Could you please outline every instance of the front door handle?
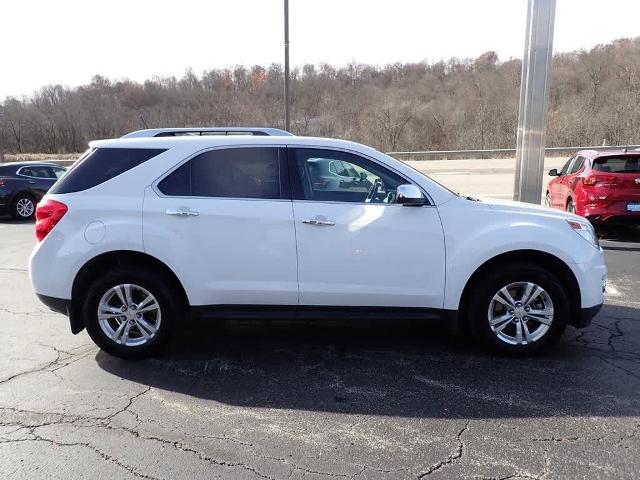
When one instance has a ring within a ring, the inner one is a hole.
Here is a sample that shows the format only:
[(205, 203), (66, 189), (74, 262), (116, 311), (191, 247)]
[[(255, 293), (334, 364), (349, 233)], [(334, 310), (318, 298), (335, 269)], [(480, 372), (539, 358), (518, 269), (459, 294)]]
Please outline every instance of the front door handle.
[(29, 180), (28, 183), (31, 184), (36, 184), (36, 181), (34, 180)]
[(317, 219), (306, 219), (302, 220), (302, 223), (313, 225), (324, 226), (334, 226), (335, 222), (328, 220), (315, 218)]
[(183, 217), (192, 216), (199, 216), (199, 212), (193, 211), (189, 209), (183, 209), (173, 210), (169, 209), (164, 212), (168, 215), (177, 216), (185, 216)]

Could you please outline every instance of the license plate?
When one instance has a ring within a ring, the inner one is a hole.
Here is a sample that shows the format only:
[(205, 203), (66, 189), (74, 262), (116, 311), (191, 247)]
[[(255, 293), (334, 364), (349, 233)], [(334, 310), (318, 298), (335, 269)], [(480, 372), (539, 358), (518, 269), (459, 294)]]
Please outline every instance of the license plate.
[(640, 203), (628, 203), (627, 206), (627, 210), (633, 212), (640, 212)]

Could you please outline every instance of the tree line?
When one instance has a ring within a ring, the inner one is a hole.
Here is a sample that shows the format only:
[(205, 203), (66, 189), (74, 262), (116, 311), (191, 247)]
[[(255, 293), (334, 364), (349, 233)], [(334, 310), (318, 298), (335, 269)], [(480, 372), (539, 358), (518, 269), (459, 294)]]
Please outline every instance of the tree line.
[[(384, 151), (458, 149), (513, 148), (516, 140), (521, 61), (516, 58), (501, 62), (493, 51), (472, 59), (454, 59), (432, 63), (398, 63), (380, 67), (356, 63), (339, 68), (327, 64), (305, 65), (291, 71), (291, 129), (293, 134), (344, 138), (368, 144)], [(5, 99), (0, 110), (0, 141), (6, 153), (66, 153), (84, 151), (89, 140), (117, 137), (132, 130), (171, 126), (269, 126), (283, 128), (283, 69), (278, 63), (267, 66), (237, 67), (233, 69), (213, 69), (198, 75), (189, 69), (182, 78), (157, 76), (142, 83), (126, 80), (113, 80), (96, 74), (90, 84), (72, 88), (56, 85), (45, 86), (30, 96)], [(588, 50), (555, 55), (549, 103), (547, 146), (583, 146), (597, 144), (634, 144), (640, 142), (640, 38), (619, 40)]]

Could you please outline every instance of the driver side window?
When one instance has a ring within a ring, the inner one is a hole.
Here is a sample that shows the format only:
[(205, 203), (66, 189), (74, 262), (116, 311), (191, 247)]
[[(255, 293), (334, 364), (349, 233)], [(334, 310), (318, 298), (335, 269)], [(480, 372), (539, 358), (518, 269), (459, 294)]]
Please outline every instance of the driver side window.
[(399, 185), (408, 183), (405, 179), (370, 160), (351, 153), (322, 149), (289, 148), (292, 161), (293, 191), (294, 199), (331, 202), (378, 203), (395, 203), (396, 190)]
[(559, 173), (560, 176), (565, 175), (568, 173), (569, 168), (575, 157), (570, 157), (567, 161), (562, 168)]

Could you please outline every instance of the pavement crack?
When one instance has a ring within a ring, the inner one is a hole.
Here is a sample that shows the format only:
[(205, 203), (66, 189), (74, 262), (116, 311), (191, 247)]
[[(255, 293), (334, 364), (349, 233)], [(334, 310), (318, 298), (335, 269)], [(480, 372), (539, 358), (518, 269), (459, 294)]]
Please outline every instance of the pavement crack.
[(470, 421), (468, 421), (461, 430), (460, 430), (456, 436), (456, 440), (458, 441), (458, 445), (455, 451), (443, 460), (433, 465), (425, 471), (419, 474), (417, 478), (420, 479), (425, 477), (436, 471), (437, 471), (446, 466), (459, 459), (463, 456), (465, 447), (464, 443), (462, 439), (463, 434), (468, 430), (470, 425)]
[(136, 477), (148, 480), (164, 480), (159, 477), (152, 476), (139, 471), (134, 467), (123, 462), (114, 456), (108, 454), (88, 442), (64, 442), (44, 437), (35, 433), (34, 431), (36, 427), (29, 430), (33, 438), (29, 438), (3, 441), (1, 443), (13, 443), (36, 442), (42, 442), (50, 444), (57, 447), (79, 447), (86, 448), (94, 452), (103, 459), (110, 462), (127, 471)]
[(52, 373), (60, 378), (55, 372), (65, 367), (82, 359), (91, 353), (94, 347), (90, 345), (83, 345), (73, 350), (79, 350), (85, 347), (85, 351), (76, 352), (72, 351), (65, 351), (49, 345), (41, 344), (39, 345), (52, 350), (56, 353), (56, 358), (47, 363), (25, 371), (19, 372), (0, 380), (0, 385), (7, 383), (17, 378), (35, 373), (44, 372)]
[[(106, 420), (107, 425), (109, 425), (114, 417), (125, 412), (129, 411), (134, 401), (138, 399), (142, 396), (148, 393), (152, 388), (151, 386), (147, 386), (146, 388), (139, 392), (129, 397), (127, 404), (122, 408), (111, 414), (105, 417), (104, 420)], [(138, 421), (140, 421), (136, 413), (132, 412)]]

